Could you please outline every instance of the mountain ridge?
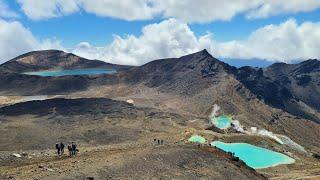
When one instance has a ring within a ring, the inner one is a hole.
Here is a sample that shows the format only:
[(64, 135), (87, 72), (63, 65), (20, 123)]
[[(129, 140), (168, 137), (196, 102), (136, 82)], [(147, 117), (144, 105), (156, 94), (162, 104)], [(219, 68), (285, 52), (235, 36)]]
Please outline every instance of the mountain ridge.
[[(62, 54), (62, 58), (64, 56), (73, 56), (78, 58), (81, 59), (89, 61), (98, 62), (102, 64), (114, 65), (119, 66), (135, 67), (135, 66), (114, 64), (99, 60), (91, 60), (75, 55), (76, 54), (66, 52), (61, 50), (49, 49), (50, 50), (45, 50), (33, 51), (26, 53), (25, 53), (7, 61), (1, 64), (0, 63), (0, 67), (6, 65), (4, 64), (10, 63), (14, 61), (22, 61), (22, 59), (31, 56), (41, 54), (48, 54), (46, 53), (53, 54)], [(188, 58), (188, 57), (201, 54), (204, 56), (210, 56), (221, 63), (228, 65), (232, 67), (236, 67), (225, 62), (213, 57), (207, 50), (208, 49), (203, 49), (203, 50), (176, 58), (167, 58), (154, 60), (140, 66), (136, 66), (137, 67), (141, 67), (146, 66), (151, 63), (166, 60), (189, 59)], [(304, 64), (309, 64), (313, 63), (314, 64), (319, 68), (320, 60), (316, 59), (310, 59), (296, 63), (290, 64), (283, 62), (276, 62), (270, 65), (265, 67), (261, 67), (247, 66), (238, 67), (238, 69), (245, 68), (243, 67), (261, 68), (266, 69), (275, 66), (282, 65), (286, 66)], [(59, 59), (59, 58), (60, 57), (56, 58)]]
[[(4, 78), (0, 82), (1, 87), (0, 92), (16, 92), (21, 95), (27, 92), (30, 94), (50, 94), (81, 91), (85, 90), (91, 87), (97, 87), (103, 85), (126, 84), (133, 86), (143, 84), (150, 88), (155, 88), (162, 92), (174, 94), (181, 96), (194, 96), (211, 87), (220, 86), (221, 83), (231, 81), (236, 84), (234, 88), (244, 87), (251, 92), (251, 96), (255, 96), (269, 105), (276, 108), (282, 109), (299, 117), (310, 119), (319, 122), (320, 96), (320, 89), (319, 74), (320, 61), (313, 59), (296, 64), (276, 63), (265, 68), (244, 67), (238, 68), (229, 65), (215, 58), (205, 49), (204, 50), (177, 58), (172, 58), (155, 60), (140, 66), (133, 67), (129, 66), (122, 66), (100, 62), (103, 67), (108, 67), (119, 68), (119, 73), (110, 75), (84, 76), (46, 77), (31, 76), (18, 74), (13, 75), (12, 73), (18, 73), (21, 69), (16, 72), (9, 71), (5, 74), (2, 73)], [(44, 56), (41, 56), (42, 51), (31, 52), (17, 57), (0, 66), (0, 70), (8, 68), (11, 62), (23, 61), (24, 58), (31, 60), (37, 57), (49, 57), (45, 60), (45, 64), (53, 58), (49, 55), (52, 53), (54, 58), (58, 58), (57, 62), (66, 61), (68, 56), (76, 56), (62, 51), (49, 50), (43, 52)], [(63, 68), (68, 67), (76, 68), (83, 67), (89, 67), (86, 59), (82, 58), (86, 63), (82, 66), (77, 66), (77, 61), (75, 66), (68, 66), (62, 62)], [(30, 62), (40, 62), (40, 58)], [(17, 86), (21, 86), (19, 90), (13, 88)], [(311, 98), (305, 94), (311, 93)], [(41, 69), (42, 66), (33, 69)], [(34, 86), (31, 90), (29, 86)], [(244, 93), (246, 97), (249, 93)], [(75, 59), (81, 59), (80, 56)]]

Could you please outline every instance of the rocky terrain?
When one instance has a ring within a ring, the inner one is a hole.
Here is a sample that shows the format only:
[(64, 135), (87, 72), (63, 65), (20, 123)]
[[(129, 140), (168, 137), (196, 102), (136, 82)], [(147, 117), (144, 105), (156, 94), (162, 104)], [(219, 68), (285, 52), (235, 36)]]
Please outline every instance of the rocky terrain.
[[(320, 164), (315, 155), (320, 153), (320, 145), (319, 102), (320, 98), (319, 77), (319, 60), (311, 60), (293, 65), (278, 63), (262, 69), (249, 67), (236, 68), (216, 59), (205, 50), (178, 58), (156, 60), (138, 67), (112, 65), (98, 61), (92, 61), (59, 51), (32, 52), (18, 57), (0, 66), (0, 95), (4, 101), (0, 103), (0, 133), (4, 135), (0, 137), (0, 178), (33, 179), (83, 179), (90, 176), (102, 179), (137, 179), (142, 178), (187, 179), (215, 177), (216, 179), (313, 178), (317, 179), (320, 175)], [(192, 134), (199, 134), (210, 140), (222, 140), (226, 142), (245, 142), (280, 152), (289, 152), (296, 160), (295, 164), (269, 168), (256, 171), (233, 159), (226, 154), (205, 146), (199, 148), (186, 141)], [(232, 131), (226, 132), (208, 130), (208, 118), (215, 103), (221, 108), (219, 113), (231, 115), (245, 127), (257, 127), (288, 138), (303, 147), (307, 152), (302, 152), (289, 145), (282, 145), (265, 136), (250, 135)], [(58, 68), (65, 69), (98, 68), (116, 69), (118, 73), (106, 75), (86, 75), (54, 77), (44, 77), (21, 74), (23, 72), (54, 69)], [(75, 140), (81, 148), (78, 158), (56, 158), (52, 149), (55, 143), (61, 141), (68, 143)], [(27, 95), (50, 95), (50, 99), (24, 102), (20, 100)], [(155, 137), (165, 140), (165, 145), (157, 145), (154, 141)], [(11, 156), (13, 152), (27, 155), (20, 158)]]
[(320, 61), (316, 60), (310, 60), (297, 64), (276, 63), (264, 69), (259, 69), (248, 67), (240, 68), (239, 79), (243, 84), (260, 98), (267, 104), (277, 108), (282, 109), (296, 116), (311, 119), (319, 123), (319, 113), (320, 105), (318, 99), (320, 95), (319, 89), (320, 85), (319, 81), (320, 79)]
[[(54, 143), (58, 140), (71, 142), (73, 139), (85, 144), (95, 145), (115, 144), (131, 140), (132, 141), (136, 140), (147, 131), (158, 131), (168, 129), (172, 126), (172, 123), (176, 123), (185, 124), (191, 117), (184, 117), (177, 114), (162, 112), (156, 109), (144, 108), (138, 108), (128, 103), (121, 101), (117, 101), (101, 98), (93, 98), (89, 99), (53, 99), (41, 101), (32, 101), (13, 105), (0, 108), (1, 120), (1, 133), (6, 134), (0, 138), (2, 143), (0, 149), (8, 151), (13, 151), (17, 149), (21, 150), (46, 149), (51, 148)], [(19, 128), (19, 132), (16, 132), (16, 128)], [(29, 144), (22, 142), (29, 141)], [(29, 140), (27, 139), (33, 137)]]
[[(93, 99), (53, 99), (41, 101), (33, 101), (11, 105), (0, 108), (1, 120), (1, 133), (5, 134), (1, 139), (2, 158), (0, 163), (2, 167), (0, 171), (5, 174), (4, 178), (16, 177), (23, 178), (43, 178), (47, 176), (51, 179), (70, 177), (83, 178), (90, 176), (111, 179), (115, 178), (138, 179), (142, 177), (175, 178), (196, 178), (213, 176), (218, 177), (232, 177), (256, 179), (266, 178), (238, 161), (233, 161), (230, 157), (213, 153), (205, 149), (198, 149), (196, 145), (188, 145), (184, 144), (186, 132), (182, 129), (187, 127), (188, 122), (195, 117), (186, 116), (165, 112), (150, 108), (138, 108), (129, 103), (101, 98)], [(54, 155), (54, 151), (50, 150), (57, 141), (70, 142), (75, 140), (81, 148), (80, 156), (75, 159), (63, 158), (58, 160)], [(165, 140), (165, 144), (160, 146), (155, 143), (153, 138), (160, 138)], [(23, 154), (22, 158), (13, 157), (10, 152), (17, 152)], [(214, 171), (210, 170), (222, 165), (221, 169)], [(69, 162), (73, 166), (68, 167)], [(38, 165), (43, 163), (47, 165)]]

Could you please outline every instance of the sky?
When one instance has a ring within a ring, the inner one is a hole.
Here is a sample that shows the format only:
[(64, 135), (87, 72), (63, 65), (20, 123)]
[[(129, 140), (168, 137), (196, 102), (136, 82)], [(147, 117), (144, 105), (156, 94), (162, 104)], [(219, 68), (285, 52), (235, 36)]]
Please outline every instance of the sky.
[(4, 62), (29, 51), (52, 49), (57, 49), (72, 53), (90, 59), (96, 59), (118, 64), (140, 65), (156, 59), (174, 57), (178, 57), (206, 49), (215, 57), (229, 62), (238, 61), (264, 65), (277, 61), (289, 63), (309, 59), (320, 59), (320, 0), (187, 0), (36, 0), (0, 0), (0, 63)]

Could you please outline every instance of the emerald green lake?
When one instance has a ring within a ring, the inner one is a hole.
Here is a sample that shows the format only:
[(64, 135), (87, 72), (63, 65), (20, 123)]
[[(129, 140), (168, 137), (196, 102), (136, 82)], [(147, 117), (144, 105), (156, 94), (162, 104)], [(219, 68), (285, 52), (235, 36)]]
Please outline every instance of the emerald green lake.
[(189, 142), (198, 143), (202, 144), (206, 142), (206, 139), (200, 136), (196, 135), (193, 136), (188, 139)]
[(242, 160), (249, 166), (255, 169), (267, 168), (270, 167), (282, 164), (291, 164), (295, 162), (296, 161), (292, 158), (283, 154), (259, 147), (250, 144), (244, 143), (226, 143), (218, 141), (214, 141), (209, 145), (214, 146), (227, 152), (231, 152), (234, 153), (236, 157), (238, 157)]
[(228, 116), (218, 116), (220, 117), (216, 117), (212, 119), (212, 123), (217, 127), (221, 129), (226, 129), (230, 127), (231, 127), (232, 118)]

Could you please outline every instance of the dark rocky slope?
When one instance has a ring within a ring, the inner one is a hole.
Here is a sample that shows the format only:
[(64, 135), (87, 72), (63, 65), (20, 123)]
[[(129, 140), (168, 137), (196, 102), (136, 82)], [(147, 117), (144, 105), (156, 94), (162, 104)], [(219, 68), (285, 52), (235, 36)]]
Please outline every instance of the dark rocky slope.
[(205, 50), (178, 58), (164, 59), (153, 61), (142, 66), (134, 68), (125, 73), (127, 83), (140, 83), (142, 82), (149, 87), (158, 88), (165, 92), (169, 92), (182, 95), (194, 95), (213, 84), (217, 83), (223, 79), (223, 76), (231, 75), (232, 73), (236, 71), (236, 68), (228, 65), (218, 60), (210, 55), (207, 51), (208, 50)]
[[(194, 96), (211, 87), (215, 86), (219, 86), (225, 82), (230, 81), (229, 77), (236, 79), (234, 88), (246, 98), (251, 98), (256, 97), (271, 106), (288, 112), (299, 117), (313, 120), (319, 123), (320, 95), (320, 61), (316, 60), (310, 60), (298, 64), (288, 65), (290, 64), (277, 63), (264, 69), (260, 68), (244, 67), (238, 69), (222, 62), (213, 57), (205, 50), (179, 58), (166, 59), (153, 61), (143, 66), (134, 68), (126, 72), (126, 82), (133, 84), (142, 83), (149, 87), (158, 89), (163, 92), (177, 94), (183, 96)], [(243, 91), (243, 89), (248, 89), (250, 93)]]
[(63, 99), (58, 98), (40, 101), (32, 101), (20, 103), (0, 108), (0, 133), (5, 135), (0, 137), (0, 149), (8, 151), (20, 149), (24, 150), (43, 149), (51, 148), (53, 144), (60, 140), (67, 142), (77, 139), (78, 143), (97, 146), (100, 145), (121, 143), (127, 141), (134, 141), (147, 132), (158, 131), (165, 131), (171, 128), (172, 124), (169, 120), (182, 125), (192, 117), (185, 117), (177, 114), (162, 112), (156, 109), (148, 108), (140, 108), (128, 103), (104, 98), (93, 98)]
[(264, 69), (260, 68), (260, 69), (249, 67), (240, 68), (238, 72), (237, 77), (249, 90), (269, 105), (286, 111), (297, 116), (310, 119), (319, 122), (320, 98), (320, 61), (316, 60), (309, 60), (298, 64), (294, 64), (276, 63)]

